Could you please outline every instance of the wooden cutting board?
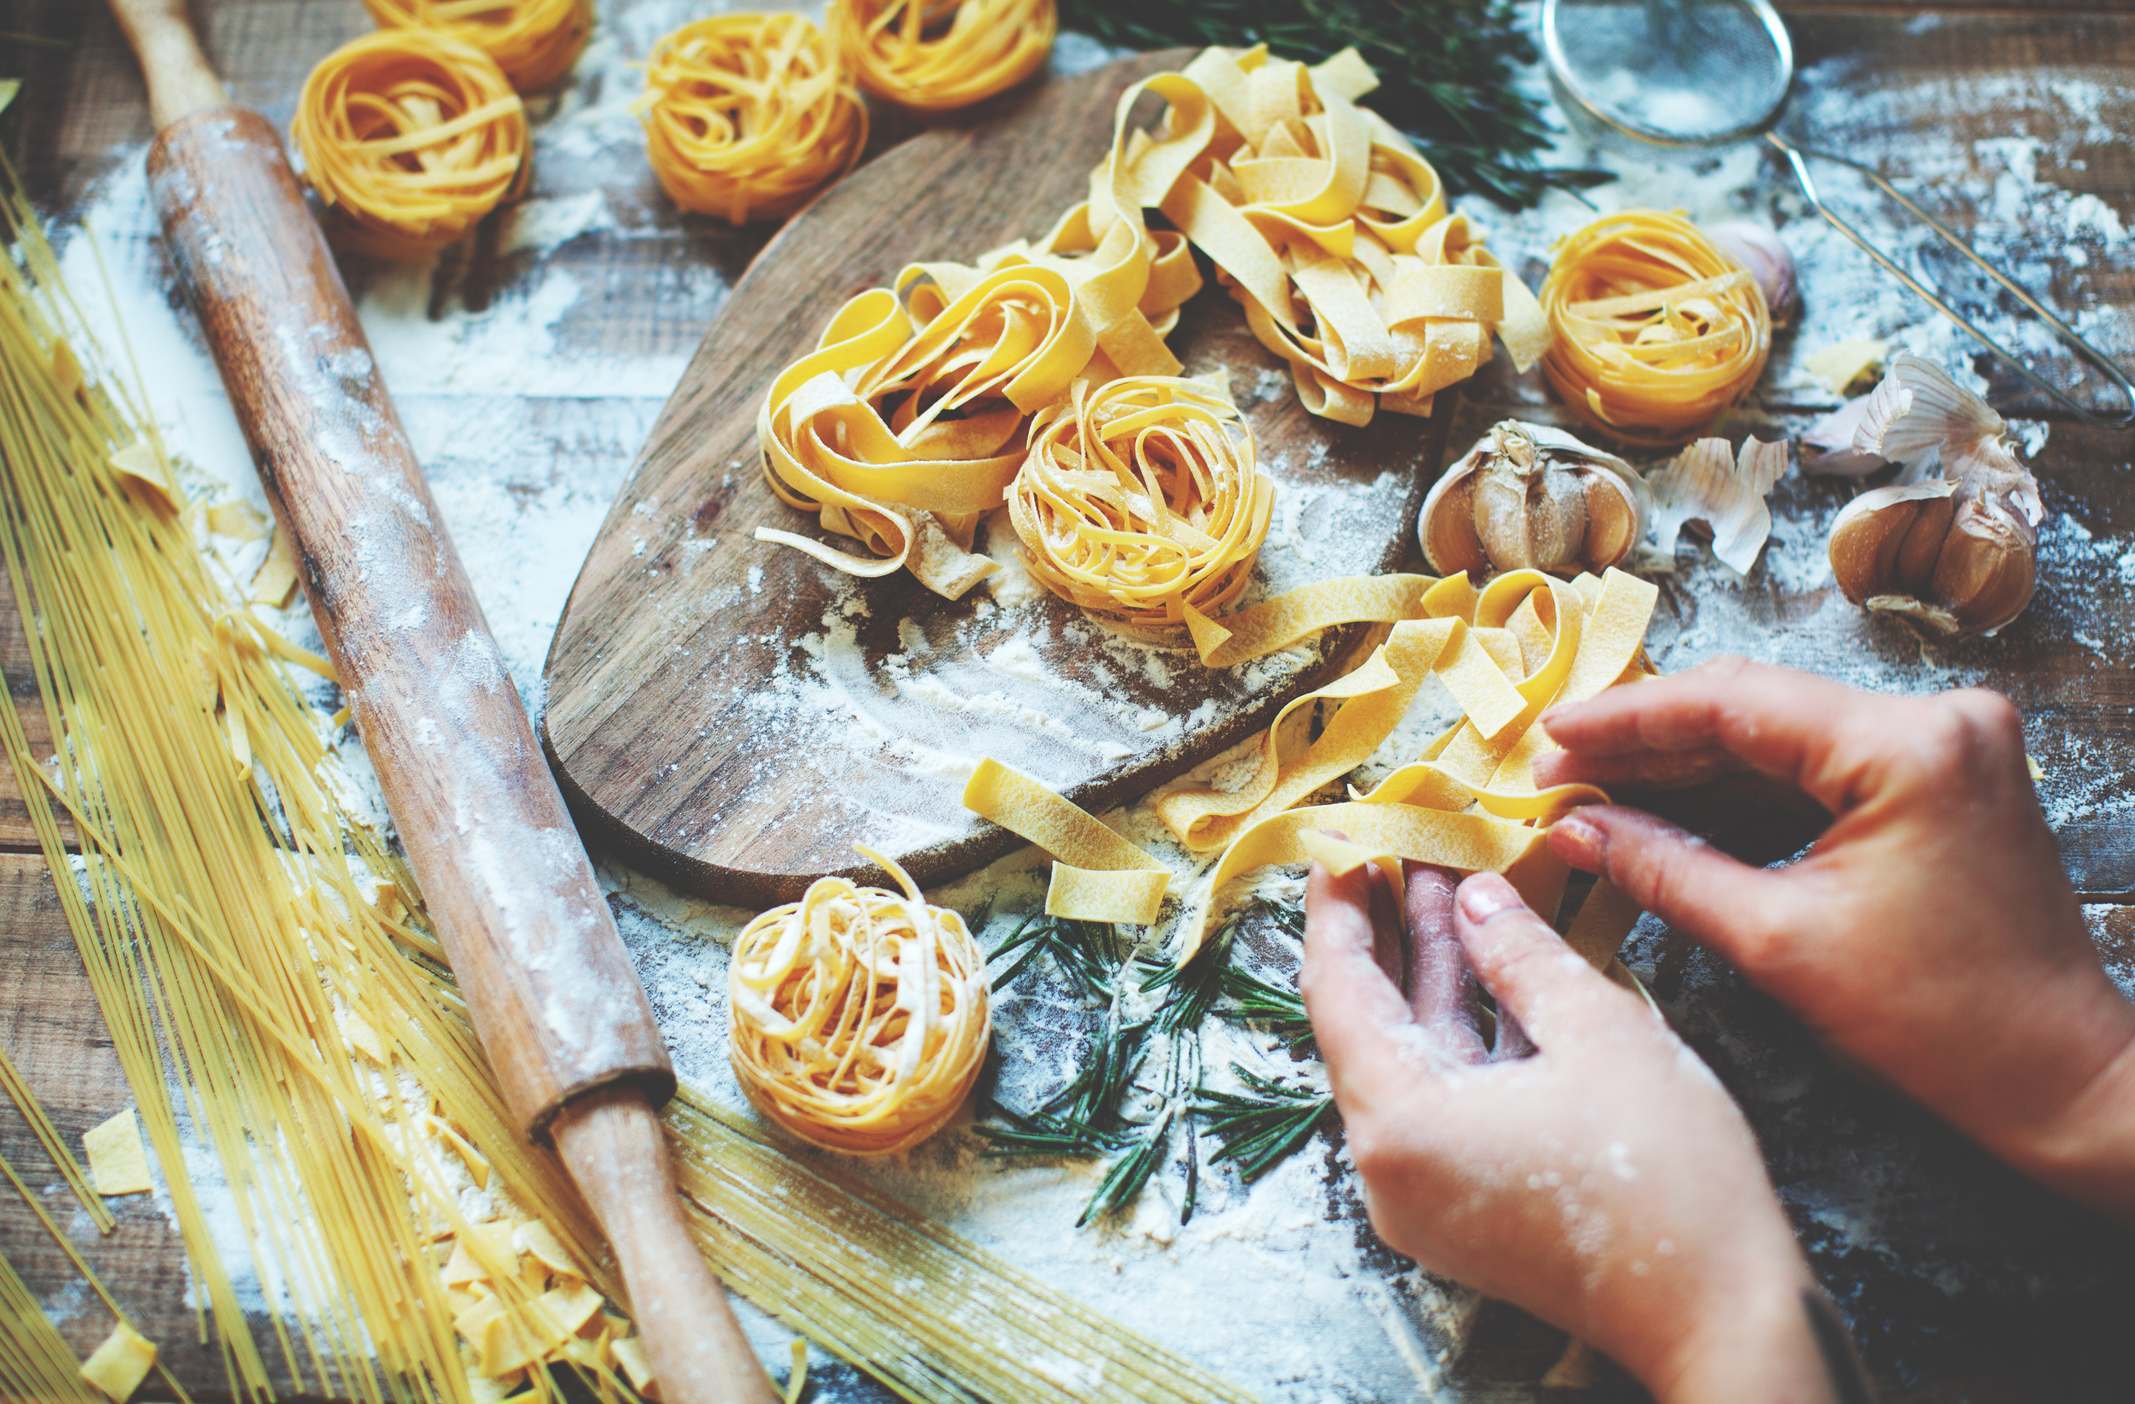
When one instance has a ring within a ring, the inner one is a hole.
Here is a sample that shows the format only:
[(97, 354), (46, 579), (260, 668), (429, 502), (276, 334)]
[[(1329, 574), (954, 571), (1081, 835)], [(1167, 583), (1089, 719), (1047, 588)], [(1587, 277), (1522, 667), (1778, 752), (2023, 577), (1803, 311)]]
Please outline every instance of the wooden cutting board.
[[(1016, 563), (1014, 532), (997, 512), (980, 539), (1005, 569), (957, 603), (935, 597), (906, 576), (853, 581), (791, 549), (754, 541), (757, 525), (812, 532), (814, 520), (781, 504), (762, 482), (754, 427), (760, 400), (776, 371), (807, 350), (838, 305), (917, 259), (967, 258), (1012, 238), (1038, 235), (1085, 192), (1088, 171), (1107, 151), (1116, 98), (1136, 79), (1184, 62), (1184, 51), (1143, 56), (1025, 89), (894, 147), (841, 182), (780, 231), (741, 278), (666, 406), (575, 582), (547, 661), (546, 745), (562, 786), (593, 842), (687, 889), (742, 904), (789, 900), (825, 872), (865, 873), (855, 842), (896, 857), (923, 883), (954, 875), (1008, 850), (1014, 837), (962, 810), (959, 792), (973, 761), (989, 755), (1051, 783), (1096, 812), (1138, 796), (1264, 726), (1281, 705), (1338, 668), (1344, 636), (1233, 670), (1208, 671), (1192, 656), (1122, 640), (1036, 588)], [(1171, 343), (1192, 374), (1226, 367), (1278, 494), (1256, 589), (1402, 567), (1411, 549), (1413, 515), (1442, 457), (1450, 397), (1432, 421), (1384, 414), (1363, 430), (1320, 422), (1300, 410), (1282, 364), (1251, 339), (1237, 305), (1212, 281), (1189, 307)]]

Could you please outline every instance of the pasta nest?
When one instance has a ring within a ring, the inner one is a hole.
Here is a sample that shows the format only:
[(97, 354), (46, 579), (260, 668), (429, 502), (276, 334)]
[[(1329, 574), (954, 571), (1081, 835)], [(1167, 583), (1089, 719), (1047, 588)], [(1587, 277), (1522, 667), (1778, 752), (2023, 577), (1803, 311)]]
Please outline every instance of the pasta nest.
[(1770, 313), (1756, 279), (1724, 254), (1681, 214), (1635, 209), (1598, 218), (1559, 244), (1540, 298), (1555, 339), (1542, 363), (1546, 378), (1567, 407), (1593, 427), (1631, 445), (1665, 447), (1686, 441), (1751, 390), (1764, 370), (1772, 339)]
[(593, 0), (363, 0), (375, 23), (386, 28), (439, 30), (485, 51), (496, 61), (514, 87), (524, 92), (548, 87), (569, 72), (587, 42), (594, 23)]
[(1045, 409), (1030, 424), (1028, 453), (1007, 494), (1010, 517), (1032, 575), (1044, 588), (1133, 633), (1175, 634), (1186, 626), (1186, 608), (1213, 614), (1233, 602), (1245, 588), (1269, 528), (1274, 487), (1256, 467), (1253, 436), (1223, 389), (1203, 381), (1173, 377), (1128, 377), (1096, 386), (1077, 381), (1070, 399)]
[(869, 128), (866, 107), (822, 31), (806, 18), (791, 14), (740, 14), (694, 21), (660, 39), (647, 61), (648, 102), (642, 114), (651, 166), (670, 198), (685, 210), (720, 216), (735, 225), (790, 215), (817, 189), (850, 169), (863, 151)]
[(1160, 209), (1215, 265), (1261, 344), (1288, 363), (1301, 402), (1313, 415), (1362, 426), (1380, 409), (1424, 416), (1437, 392), (1471, 377), (1491, 356), (1494, 334), (1523, 371), (1542, 353), (1547, 329), (1532, 293), (1502, 269), (1462, 215), (1450, 211), (1438, 173), (1396, 129), (1356, 101), (1379, 83), (1374, 71), (1351, 49), (1313, 66), (1272, 58), (1261, 45), (1245, 51), (1206, 49), (1181, 71), (1192, 89), (1169, 98), (1171, 127), (1198, 120), (1202, 108), (1215, 109), (1204, 159), (1161, 192)]
[(826, 20), (839, 51), (868, 91), (908, 108), (937, 111), (964, 107), (995, 95), (1024, 80), (1045, 62), (1058, 30), (1056, 0), (831, 0)]
[(410, 258), (458, 240), (501, 203), (522, 191), (529, 176), (528, 131), (523, 106), (495, 62), (483, 51), (440, 32), (395, 28), (360, 37), (331, 52), (312, 70), (301, 91), (291, 131), (308, 182), (326, 204), (342, 213), (351, 243), (366, 253)]
[(977, 1077), (990, 1039), (989, 1004), (982, 953), (958, 912), (928, 904), (901, 866), (862, 849), (897, 881), (900, 891), (858, 886), (838, 876), (812, 883), (801, 900), (761, 913), (737, 936), (729, 971), (731, 1064), (744, 1091), (763, 1114), (811, 1144), (858, 1155), (883, 1155), (906, 1149), (935, 1132), (955, 1114)]

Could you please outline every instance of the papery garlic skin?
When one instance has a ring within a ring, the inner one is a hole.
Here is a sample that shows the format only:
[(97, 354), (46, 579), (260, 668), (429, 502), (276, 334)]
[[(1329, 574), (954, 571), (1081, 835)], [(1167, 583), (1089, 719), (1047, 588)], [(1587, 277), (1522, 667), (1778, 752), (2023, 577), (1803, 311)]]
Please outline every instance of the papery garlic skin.
[(1751, 274), (1764, 296), (1769, 314), (1775, 324), (1784, 324), (1791, 319), (1796, 294), (1796, 271), (1791, 253), (1776, 231), (1766, 225), (1750, 221), (1732, 221), (1706, 231), (1711, 241), (1724, 254)]
[(1433, 486), (1418, 517), (1419, 538), (1433, 569), (1443, 575), (1531, 568), (1566, 577), (1603, 570), (1627, 557), (1639, 538), (1644, 514), (1639, 479), (1628, 463), (1555, 428), (1508, 419), (1497, 424)]
[(1925, 631), (1946, 637), (1994, 633), (2020, 616), (2035, 589), (2037, 529), (2045, 514), (2035, 478), (2021, 461), (1997, 413), (1938, 369), (1912, 356), (1900, 356), (1868, 402), (1855, 438), (1855, 449), (1905, 464), (1911, 479), (1865, 493), (1846, 506), (1834, 521), (1828, 547), (1835, 578), (1846, 597), (1874, 611), (1895, 614)]

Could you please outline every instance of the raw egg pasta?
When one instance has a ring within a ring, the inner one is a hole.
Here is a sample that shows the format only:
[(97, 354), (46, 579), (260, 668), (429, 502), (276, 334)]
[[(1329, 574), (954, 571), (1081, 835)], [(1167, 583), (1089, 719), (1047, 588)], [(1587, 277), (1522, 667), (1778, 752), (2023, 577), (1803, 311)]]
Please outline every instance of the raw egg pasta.
[(1540, 297), (1553, 337), (1542, 363), (1546, 378), (1567, 407), (1593, 427), (1631, 445), (1665, 447), (1683, 443), (1750, 391), (1764, 370), (1772, 338), (1769, 310), (1753, 276), (1725, 256), (1695, 225), (1678, 213), (1633, 209), (1597, 219), (1560, 243)]
[(868, 91), (907, 108), (937, 111), (963, 107), (991, 97), (1024, 80), (1045, 62), (1057, 32), (1057, 0), (831, 0), (827, 22), (842, 56)]
[(959, 914), (927, 903), (898, 864), (861, 850), (895, 879), (900, 891), (858, 886), (841, 877), (813, 882), (801, 900), (760, 914), (738, 933), (729, 970), (731, 1060), (742, 1089), (762, 1112), (790, 1132), (820, 1147), (861, 1155), (891, 1154), (924, 1140), (954, 1115), (977, 1077), (989, 1042), (989, 1007), (983, 955)]
[(1302, 404), (1315, 415), (1350, 424), (1367, 424), (1377, 409), (1427, 415), (1435, 392), (1466, 379), (1491, 357), (1494, 332), (1523, 371), (1541, 353), (1546, 334), (1538, 305), (1523, 284), (1502, 270), (1461, 215), (1450, 212), (1438, 175), (1398, 131), (1355, 101), (1377, 85), (1377, 76), (1352, 49), (1313, 67), (1274, 58), (1261, 46), (1243, 51), (1208, 48), (1182, 73), (1213, 105), (1218, 118), (1204, 161), (1166, 188), (1159, 202), (1164, 213), (1218, 268), (1259, 341), (1288, 364)]
[(695, 21), (661, 38), (647, 60), (647, 100), (642, 112), (651, 167), (670, 198), (684, 210), (719, 216), (732, 224), (784, 217), (858, 161), (869, 131), (866, 108), (823, 32), (807, 18), (792, 14), (734, 14)]
[[(913, 264), (889, 287), (864, 291), (839, 309), (811, 352), (780, 372), (759, 411), (758, 436), (767, 483), (785, 503), (815, 514), (824, 531), (860, 542), (865, 555), (782, 530), (758, 527), (757, 539), (792, 546), (845, 573), (874, 578), (907, 568), (931, 591), (957, 599), (997, 567), (971, 549), (978, 517), (998, 505), (1024, 459), (1024, 434), (1031, 416), (1062, 399), (1078, 377), (1102, 382), (1123, 375), (1175, 376), (1181, 367), (1164, 342), (1179, 307), (1200, 285), (1190, 252), (1178, 234), (1153, 235), (1141, 212), (1204, 145), (1213, 117), (1175, 73), (1128, 89), (1117, 108), (1113, 156), (1093, 174), (1090, 199), (1071, 208), (1041, 240), (1007, 244), (972, 263)], [(1137, 160), (1124, 159), (1126, 114), (1144, 88), (1162, 91), (1175, 106), (1171, 135), (1136, 142)]]
[(1220, 386), (1180, 377), (1126, 377), (1095, 386), (1078, 380), (1069, 398), (1042, 409), (1030, 425), (1028, 453), (1008, 490), (1009, 514), (1031, 574), (1045, 589), (1126, 630), (1157, 634), (1184, 633), (1187, 606), (1207, 613), (1226, 607), (1244, 590), (1269, 528), (1274, 483), (1256, 468), (1252, 433)]
[[(1239, 661), (1277, 650), (1309, 630), (1350, 621), (1390, 625), (1384, 641), (1353, 671), (1287, 706), (1267, 731), (1255, 770), (1231, 789), (1181, 788), (1157, 796), (1156, 815), (1188, 854), (1217, 856), (1186, 905), (1175, 948), (1182, 964), (1201, 948), (1234, 880), (1262, 867), (1315, 860), (1340, 866), (1406, 860), (1501, 873), (1545, 916), (1559, 907), (1567, 871), (1541, 844), (1544, 828), (1568, 808), (1606, 798), (1592, 785), (1535, 788), (1532, 763), (1551, 743), (1536, 721), (1549, 707), (1646, 674), (1642, 643), (1658, 591), (1651, 584), (1615, 570), (1566, 582), (1526, 569), (1503, 574), (1478, 591), (1465, 577), (1392, 576), (1321, 582), (1233, 616), (1218, 642), (1236, 648)], [(1118, 848), (1127, 841), (1081, 810), (1026, 780), (1021, 790), (1000, 784), (1001, 766), (983, 761), (966, 792), (966, 806), (1046, 849), (1064, 865), (1087, 853), (1101, 856), (1048, 911), (1064, 917), (1100, 920), (1147, 880)], [(1426, 678), (1435, 678), (1461, 711), (1462, 717), (1374, 788), (1331, 803), (1306, 804), (1370, 758), (1410, 710)], [(1618, 902), (1583, 923), (1584, 949), (1612, 951), (1630, 924)]]
[(340, 217), (349, 243), (364, 252), (387, 257), (411, 258), (459, 240), (501, 203), (521, 192), (528, 177), (528, 128), (522, 105), (497, 64), (479, 49), (438, 31), (388, 28), (356, 39), (332, 52), (311, 71), (299, 97), (291, 132), (309, 184)]
[(493, 58), (516, 89), (528, 91), (546, 88), (567, 73), (584, 47), (594, 23), (593, 0), (363, 0), (375, 23), (386, 28), (439, 30), (481, 49)]

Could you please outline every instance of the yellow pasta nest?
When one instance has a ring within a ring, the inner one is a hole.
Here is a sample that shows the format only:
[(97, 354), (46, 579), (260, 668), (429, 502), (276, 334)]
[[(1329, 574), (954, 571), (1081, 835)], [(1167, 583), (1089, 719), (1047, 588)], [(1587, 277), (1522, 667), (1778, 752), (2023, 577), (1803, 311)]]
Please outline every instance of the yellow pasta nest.
[(955, 911), (930, 905), (898, 864), (861, 850), (895, 879), (901, 891), (857, 887), (846, 879), (828, 876), (812, 884), (802, 899), (754, 917), (736, 939), (729, 972), (731, 1058), (739, 1083), (759, 1110), (795, 1135), (823, 1148), (862, 1155), (888, 1154), (908, 1148), (935, 1132), (955, 1114), (979, 1073), (989, 1039), (989, 1005), (982, 952)]
[(721, 217), (733, 224), (786, 217), (819, 187), (850, 169), (860, 156), (869, 129), (866, 108), (821, 30), (801, 15), (741, 14), (695, 21), (663, 37), (647, 59), (648, 104), (643, 113), (650, 162), (663, 188), (679, 207)]
[(1056, 0), (831, 0), (827, 22), (839, 51), (867, 90), (908, 108), (937, 111), (964, 107), (999, 93), (1025, 79), (1045, 61), (1057, 32)]
[(1269, 527), (1274, 483), (1256, 468), (1253, 437), (1225, 392), (1202, 381), (1172, 377), (1127, 377), (1095, 387), (1078, 381), (1070, 399), (1042, 410), (1030, 426), (1028, 455), (1008, 490), (1009, 513), (1033, 577), (1053, 593), (1133, 632), (1172, 633), (1184, 630), (1187, 606), (1210, 614), (1228, 605), (1244, 590)]
[[(1377, 409), (1427, 415), (1434, 393), (1466, 379), (1490, 358), (1495, 333), (1523, 371), (1541, 354), (1546, 334), (1540, 310), (1524, 285), (1503, 271), (1461, 215), (1450, 212), (1438, 174), (1392, 126), (1357, 103), (1379, 80), (1353, 49), (1313, 66), (1272, 58), (1262, 46), (1240, 52), (1211, 47), (1182, 71), (1216, 111), (1205, 163), (1181, 174), (1160, 196), (1162, 212), (1215, 264), (1261, 343), (1289, 364), (1301, 402), (1314, 414), (1344, 423), (1367, 424)], [(1183, 119), (1175, 96), (1172, 125)]]
[(517, 89), (524, 91), (546, 88), (567, 73), (584, 47), (593, 27), (593, 0), (363, 0), (376, 24), (392, 29), (428, 29), (443, 32), (483, 50), (492, 57)]
[(1629, 444), (1660, 448), (1686, 441), (1751, 390), (1763, 372), (1771, 344), (1770, 313), (1754, 277), (1727, 257), (1681, 214), (1634, 209), (1601, 217), (1560, 243), (1540, 297), (1554, 337), (1543, 363), (1544, 375), (1567, 406), (1593, 427)]
[(312, 70), (300, 94), (291, 133), (308, 181), (326, 204), (342, 213), (353, 245), (366, 252), (392, 257), (413, 257), (461, 238), (502, 202), (522, 191), (528, 176), (528, 129), (522, 105), (495, 62), (479, 49), (439, 32), (400, 28), (363, 36), (332, 52)]

